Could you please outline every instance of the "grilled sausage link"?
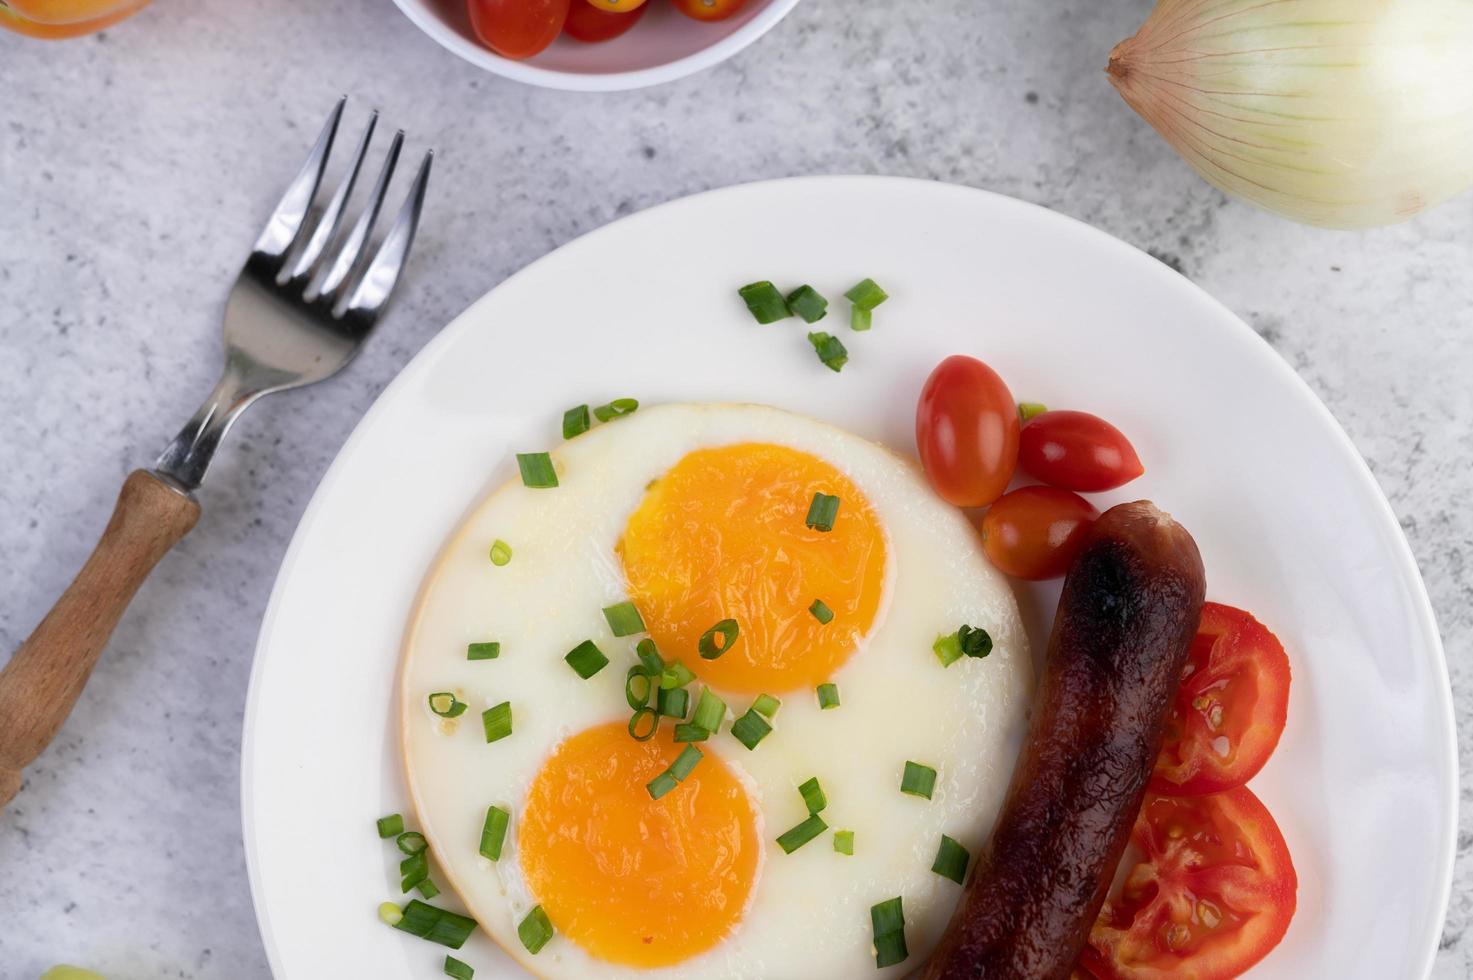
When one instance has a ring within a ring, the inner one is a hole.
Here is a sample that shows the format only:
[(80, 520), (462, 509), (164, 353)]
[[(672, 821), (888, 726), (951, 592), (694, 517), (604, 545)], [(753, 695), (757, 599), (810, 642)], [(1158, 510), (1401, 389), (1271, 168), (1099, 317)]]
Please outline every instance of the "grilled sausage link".
[(1198, 625), (1205, 586), (1201, 555), (1188, 531), (1147, 501), (1114, 506), (1097, 520), (1065, 580), (1027, 738), (985, 856), (980, 859), (956, 913), (923, 975), (931, 980), (1063, 980), (1069, 976), (1103, 902), (1137, 814), (1160, 746), (1165, 721)]

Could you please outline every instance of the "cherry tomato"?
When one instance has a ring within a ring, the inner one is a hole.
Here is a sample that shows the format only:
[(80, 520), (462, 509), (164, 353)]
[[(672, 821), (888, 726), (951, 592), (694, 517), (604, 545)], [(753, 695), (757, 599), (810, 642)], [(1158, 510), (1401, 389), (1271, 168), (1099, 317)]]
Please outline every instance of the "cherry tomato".
[(468, 0), (471, 23), (480, 40), (498, 54), (513, 59), (529, 58), (545, 49), (561, 32), (569, 12), (570, 0)]
[(637, 23), (649, 9), (648, 4), (643, 4), (626, 13), (614, 12), (581, 0), (572, 0), (563, 30), (566, 35), (580, 42), (593, 43), (610, 40), (625, 33)]
[(1142, 474), (1144, 468), (1131, 444), (1120, 431), (1097, 416), (1078, 411), (1047, 411), (1035, 417), (1023, 427), (1020, 438), (1019, 465), (1025, 473), (1047, 484), (1079, 492), (1101, 492), (1124, 485)]
[(916, 437), (919, 455), (931, 485), (941, 497), (956, 506), (983, 506), (1002, 496), (1017, 466), (1019, 439), (1019, 417), (1012, 395), (998, 374), (978, 359), (956, 354), (940, 362), (922, 388), (917, 410)]
[(1242, 785), (1257, 774), (1274, 750), (1285, 725), (1291, 673), (1288, 657), (1277, 637), (1245, 611), (1211, 602), (1204, 605), (1198, 630), (1166, 728), (1166, 737), (1153, 774), (1151, 791), (1164, 794), (1190, 796), (1216, 792)]
[(597, 9), (608, 12), (628, 13), (645, 5), (646, 0), (586, 0), (590, 5)]
[(1205, 797), (1178, 798), (1147, 795), (1130, 840), (1140, 855), (1129, 868), (1119, 898), (1105, 903), (1080, 962), (1101, 980), (1163, 980), (1186, 977), (1196, 980), (1226, 980), (1237, 977), (1263, 958), (1282, 940), (1296, 907), (1297, 878), (1284, 839), (1267, 808), (1244, 786)]
[(1099, 515), (1096, 508), (1074, 492), (1046, 486), (1026, 486), (1005, 494), (992, 504), (981, 521), (984, 549), (989, 558), (998, 569), (1015, 578), (1037, 581), (1059, 577), (1067, 572), (1088, 528)]
[(743, 9), (748, 0), (674, 0), (674, 6), (685, 15), (702, 21), (718, 21), (732, 17)]

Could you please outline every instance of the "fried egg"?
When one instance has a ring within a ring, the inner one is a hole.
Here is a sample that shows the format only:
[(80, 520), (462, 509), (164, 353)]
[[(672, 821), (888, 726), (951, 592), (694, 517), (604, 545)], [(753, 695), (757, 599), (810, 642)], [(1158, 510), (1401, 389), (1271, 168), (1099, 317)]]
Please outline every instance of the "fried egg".
[[(764, 406), (676, 404), (651, 408), (594, 427), (550, 452), (558, 486), (533, 489), (515, 478), (483, 501), (456, 531), (427, 581), (407, 636), (400, 690), (404, 764), (412, 797), (441, 874), (485, 931), (539, 977), (813, 978), (903, 975), (925, 961), (961, 896), (960, 884), (932, 870), (945, 835), (978, 855), (999, 809), (1023, 737), (1033, 675), (1013, 593), (984, 557), (966, 517), (933, 494), (916, 465), (839, 428)], [(720, 730), (698, 743), (700, 761), (658, 799), (649, 788), (683, 753), (670, 719), (646, 742), (631, 737), (626, 682), (642, 639), (696, 675), (686, 688), (692, 706), (706, 687), (727, 704)], [(870, 907), (900, 896), (908, 959), (877, 969)], [(992, 653), (943, 665), (932, 644), (964, 625), (987, 630)], [(765, 736), (750, 749), (730, 728), (764, 694), (780, 700)], [(511, 815), (495, 861), (481, 853), (489, 807)], [(644, 630), (617, 637), (604, 609), (632, 602)], [(908, 763), (936, 772), (930, 796), (901, 790)], [(481, 713), (509, 705), (511, 733), (489, 742)], [(553, 934), (543, 946), (517, 931), (539, 908)], [(434, 693), (451, 693), (467, 710), (450, 719), (429, 708)], [(810, 514), (817, 494), (838, 499), (830, 530)], [(706, 634), (725, 619), (736, 623), (735, 638), (723, 645)], [(824, 797), (814, 820), (815, 794), (798, 789), (815, 778)]]

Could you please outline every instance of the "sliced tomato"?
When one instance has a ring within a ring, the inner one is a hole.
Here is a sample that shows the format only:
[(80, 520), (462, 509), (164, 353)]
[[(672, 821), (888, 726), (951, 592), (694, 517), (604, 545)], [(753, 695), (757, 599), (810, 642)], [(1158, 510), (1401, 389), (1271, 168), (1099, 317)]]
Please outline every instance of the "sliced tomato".
[(580, 42), (595, 43), (610, 40), (623, 34), (639, 22), (649, 9), (647, 2), (626, 12), (620, 12), (578, 0), (572, 0), (563, 30), (566, 35)]
[(1267, 809), (1245, 786), (1209, 796), (1182, 798), (1148, 795), (1132, 832), (1132, 847), (1137, 853), (1118, 897), (1105, 903), (1080, 962), (1100, 980), (1231, 980), (1258, 962), (1282, 940), (1296, 908), (1297, 879), (1285, 840)]
[(1204, 604), (1199, 627), (1166, 728), (1166, 736), (1152, 776), (1151, 791), (1164, 794), (1199, 795), (1243, 785), (1259, 772), (1277, 745), (1285, 725), (1291, 676), (1289, 660), (1280, 641), (1251, 615), (1240, 609), (1211, 602)]
[(684, 14), (697, 20), (718, 21), (732, 17), (745, 7), (747, 0), (674, 0), (674, 6)]
[(1115, 427), (1098, 416), (1078, 411), (1046, 411), (1030, 419), (1020, 433), (1018, 465), (1025, 472), (1046, 484), (1078, 492), (1102, 492), (1124, 485), (1142, 474), (1144, 467), (1129, 440)]
[(554, 41), (562, 30), (569, 12), (570, 0), (468, 0), (468, 10), (473, 29), (480, 40), (498, 54), (508, 58), (526, 59), (542, 51)]

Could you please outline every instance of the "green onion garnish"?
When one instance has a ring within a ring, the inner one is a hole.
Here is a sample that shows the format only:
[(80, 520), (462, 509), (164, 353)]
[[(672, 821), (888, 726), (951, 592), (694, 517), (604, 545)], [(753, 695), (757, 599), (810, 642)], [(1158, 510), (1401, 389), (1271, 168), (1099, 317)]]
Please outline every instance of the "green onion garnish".
[(857, 308), (872, 310), (886, 301), (889, 297), (888, 293), (871, 278), (866, 278), (845, 293), (845, 297)]
[(626, 601), (603, 609), (604, 616), (615, 637), (623, 637), (645, 632), (645, 625), (641, 615), (632, 602)]
[(826, 683), (818, 686), (816, 690), (820, 708), (826, 710), (840, 706), (839, 692), (836, 684)]
[(668, 771), (679, 781), (683, 781), (701, 760), (704, 756), (700, 749), (693, 745), (687, 745), (681, 753), (671, 765)]
[(495, 742), (508, 736), (512, 733), (512, 711), (510, 702), (503, 702), (483, 711), (482, 717), (485, 739), (488, 744)]
[(930, 800), (933, 794), (937, 775), (936, 769), (907, 760), (904, 767), (900, 792)]
[(459, 701), (452, 692), (437, 692), (428, 695), (428, 704), (430, 709), (435, 715), (445, 718), (454, 718), (464, 713), (467, 707), (465, 703)]
[(966, 872), (970, 856), (968, 851), (958, 842), (949, 836), (943, 835), (938, 853), (932, 865), (932, 871), (959, 884), (964, 884)]
[(428, 877), (428, 856), (425, 850), (401, 860), (399, 868), (401, 877), (401, 888), (404, 893), (408, 892)]
[(787, 296), (786, 303), (790, 310), (801, 317), (806, 322), (812, 324), (824, 318), (827, 314), (828, 300), (810, 286), (804, 285), (799, 287)]
[(474, 970), (471, 966), (447, 954), (444, 961), (443, 970), (445, 975), (456, 980), (473, 980)]
[(490, 551), (490, 559), (494, 566), (501, 567), (506, 565), (511, 561), (513, 554), (511, 547), (504, 540), (498, 539), (493, 542)]
[(653, 680), (660, 677), (665, 667), (665, 663), (652, 639), (646, 637), (637, 643), (636, 652), (641, 664)]
[(809, 332), (808, 338), (820, 361), (828, 368), (836, 373), (840, 372), (847, 363), (848, 359), (848, 352), (841, 340), (826, 332)]
[(809, 510), (805, 520), (805, 525), (810, 528), (822, 532), (830, 532), (833, 528), (841, 502), (839, 497), (816, 492), (811, 501)]
[(423, 898), (428, 899), (432, 899), (438, 896), (440, 892), (439, 888), (428, 878), (416, 885), (416, 889)]
[(479, 852), (483, 857), (498, 862), (502, 854), (504, 841), (509, 824), (510, 816), (509, 811), (495, 805), (488, 807), (480, 837)]
[[(658, 714), (654, 710), (647, 707), (641, 707), (634, 712), (628, 723), (627, 729), (631, 737), (638, 741), (647, 741), (655, 735), (659, 722)], [(648, 728), (642, 726), (648, 718)]]
[(564, 659), (581, 678), (586, 680), (594, 676), (609, 663), (608, 659), (592, 640), (585, 640), (567, 654)]
[(780, 706), (780, 700), (768, 694), (761, 694), (755, 700), (752, 706), (753, 710), (769, 719), (774, 717)]
[(673, 733), (673, 740), (678, 743), (684, 743), (704, 741), (709, 738), (711, 731), (696, 724), (683, 723), (675, 725)]
[(381, 839), (396, 837), (404, 831), (403, 818), (401, 814), (396, 813), (378, 819), (376, 823), (378, 834)]
[(810, 613), (822, 624), (826, 625), (834, 619), (834, 612), (821, 600), (816, 599), (809, 608)]
[(689, 693), (687, 689), (679, 688), (668, 690), (661, 688), (657, 694), (656, 701), (657, 711), (660, 716), (684, 720), (689, 710)]
[(396, 903), (390, 902), (383, 902), (378, 907), (378, 917), (385, 923), (391, 926), (395, 926), (403, 919), (403, 911)]
[(500, 643), (495, 641), (468, 643), (467, 650), (467, 660), (475, 661), (498, 659), (500, 651)]
[(789, 855), (827, 830), (827, 825), (818, 814), (814, 813), (806, 819), (777, 838), (778, 845)]
[(875, 937), (874, 944), (876, 951), (876, 963), (878, 969), (901, 963), (908, 958), (908, 950), (903, 930)]
[(616, 418), (624, 417), (633, 413), (638, 409), (639, 403), (635, 398), (619, 398), (606, 405), (595, 408), (593, 412), (596, 418), (601, 422), (608, 422)]
[[(735, 619), (724, 619), (705, 631), (700, 638), (698, 644), (699, 654), (703, 660), (716, 660), (729, 650), (739, 637), (739, 625)], [(721, 643), (717, 642), (717, 636), (721, 636)]]
[(856, 332), (866, 332), (872, 328), (873, 320), (873, 314), (871, 310), (855, 306), (851, 310), (850, 325), (852, 330)]
[(562, 435), (565, 440), (573, 438), (587, 431), (591, 425), (589, 407), (585, 403), (565, 411), (562, 424)]
[(767, 324), (784, 319), (792, 315), (787, 303), (782, 295), (770, 281), (759, 281), (741, 287), (738, 291), (753, 316), (759, 324)]
[(908, 955), (904, 935), (904, 918), (901, 898), (897, 897), (872, 906), (871, 914), (874, 946), (877, 952), (877, 969), (901, 963)]
[(647, 784), (647, 791), (653, 800), (658, 800), (677, 787), (679, 781), (667, 771), (657, 776)]
[(1018, 409), (1021, 422), (1026, 423), (1039, 415), (1043, 414), (1048, 411), (1047, 406), (1041, 403), (1033, 402), (1022, 402), (1018, 404)]
[(810, 814), (817, 814), (826, 808), (827, 804), (826, 796), (823, 791), (817, 777), (812, 777), (798, 787), (800, 793)]
[(749, 750), (753, 750), (772, 730), (771, 724), (756, 710), (755, 705), (735, 721), (730, 730), (731, 734)]
[(697, 703), (691, 720), (693, 724), (712, 733), (717, 732), (725, 715), (726, 703), (706, 686), (702, 691)]
[(993, 650), (993, 641), (988, 632), (984, 629), (963, 625), (958, 632), (958, 640), (961, 651), (964, 655), (974, 658), (986, 658)]
[(625, 691), (626, 700), (630, 708), (637, 711), (646, 707), (649, 702), (653, 687), (651, 679), (642, 666), (635, 665), (627, 670)]
[(539, 904), (532, 909), (517, 927), (518, 938), (529, 953), (535, 955), (550, 941), (554, 934), (553, 926), (542, 908)]
[(426, 838), (421, 833), (415, 832), (406, 832), (396, 836), (395, 843), (399, 850), (406, 855), (413, 856), (426, 850), (428, 846)]
[(476, 927), (476, 920), (412, 899), (402, 910), (402, 918), (393, 925), (397, 929), (453, 949), (459, 949)]
[(554, 488), (559, 485), (557, 476), (549, 454), (545, 452), (538, 453), (517, 454), (516, 457), (523, 485), (529, 488)]
[(661, 674), (660, 685), (662, 689), (669, 690), (684, 687), (695, 679), (695, 675), (679, 661), (666, 665)]
[(939, 635), (933, 645), (933, 651), (944, 668), (948, 667), (963, 656), (958, 636), (954, 633), (940, 636)]
[(833, 839), (833, 847), (835, 852), (851, 856), (854, 854), (854, 832), (851, 830), (835, 831)]

